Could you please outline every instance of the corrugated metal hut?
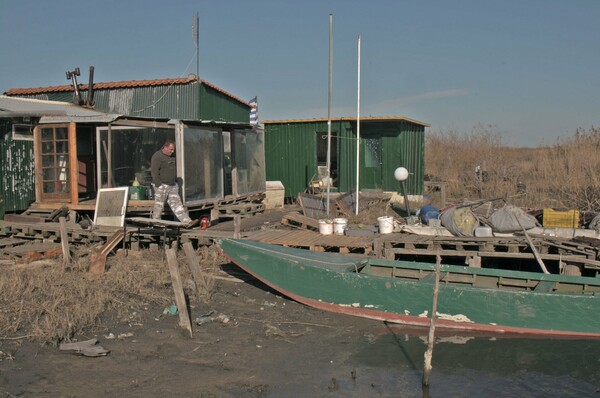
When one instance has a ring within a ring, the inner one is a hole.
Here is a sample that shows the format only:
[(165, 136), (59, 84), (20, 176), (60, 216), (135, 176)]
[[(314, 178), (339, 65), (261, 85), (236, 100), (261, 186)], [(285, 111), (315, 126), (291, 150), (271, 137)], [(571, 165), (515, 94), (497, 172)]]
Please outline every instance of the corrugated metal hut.
[[(263, 130), (247, 123), (193, 120), (170, 118), (143, 118), (103, 112), (64, 102), (0, 96), (0, 107), (34, 119), (32, 133), (34, 155), (30, 164), (36, 168), (31, 174), (35, 181), (35, 202), (31, 207), (42, 210), (55, 209), (66, 204), (70, 210), (94, 211), (96, 192), (101, 188), (130, 186), (136, 178), (142, 187), (150, 185), (149, 161), (152, 155), (168, 137), (176, 142), (178, 174), (181, 178), (182, 198), (190, 210), (213, 210), (221, 205), (254, 200), (265, 193)], [(154, 202), (140, 189), (140, 196), (129, 202), (128, 209), (134, 212), (148, 212)]]
[[(411, 173), (406, 183), (408, 195), (422, 195), (424, 183), (424, 167), (425, 129), (429, 124), (402, 117), (391, 116), (389, 117), (361, 117), (360, 122), (360, 190), (399, 191), (399, 184), (394, 178), (394, 172), (397, 167), (405, 167)], [(267, 180), (278, 180), (284, 183), (286, 197), (294, 198), (300, 192), (304, 192), (310, 189), (311, 181), (317, 181), (326, 176), (328, 123), (327, 119), (310, 119), (306, 120), (275, 120), (263, 122), (265, 127), (265, 151)], [(331, 175), (334, 189), (340, 192), (347, 192), (356, 189), (356, 158), (357, 124), (356, 118), (344, 118), (331, 119)]]

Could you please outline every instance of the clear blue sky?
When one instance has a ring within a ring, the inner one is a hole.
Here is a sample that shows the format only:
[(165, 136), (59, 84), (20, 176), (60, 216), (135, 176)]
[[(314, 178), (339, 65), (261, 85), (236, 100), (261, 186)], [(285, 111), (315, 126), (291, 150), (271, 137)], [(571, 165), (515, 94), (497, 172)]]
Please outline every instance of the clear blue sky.
[(476, 124), (493, 126), (492, 130), (501, 133), (506, 145), (531, 146), (556, 143), (557, 137), (569, 136), (578, 128), (600, 127), (600, 0), (571, 0), (357, 1), (350, 0), (190, 1), (133, 1), (1, 0), (0, 5), (0, 93), (15, 87), (33, 87), (68, 84), (64, 73), (79, 65), (82, 72), (79, 82), (86, 83), (89, 65), (94, 65), (96, 82), (177, 77), (196, 72), (195, 49), (191, 26), (192, 16), (198, 11), (200, 20), (200, 77), (246, 100), (258, 95), (260, 120), (327, 117), (329, 13), (333, 13), (333, 116), (355, 116), (357, 99), (357, 35), (361, 34), (361, 115), (381, 116), (400, 115), (432, 124), (430, 131), (470, 132)]

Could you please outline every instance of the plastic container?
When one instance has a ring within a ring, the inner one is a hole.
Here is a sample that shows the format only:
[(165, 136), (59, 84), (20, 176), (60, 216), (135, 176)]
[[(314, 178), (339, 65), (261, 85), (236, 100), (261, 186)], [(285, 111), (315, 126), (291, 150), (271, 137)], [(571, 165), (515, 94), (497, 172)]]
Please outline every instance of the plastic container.
[(146, 187), (138, 185), (139, 186), (130, 186), (129, 189), (129, 199), (132, 200), (145, 200), (146, 198)]
[(423, 224), (428, 225), (429, 221), (430, 220), (435, 219), (439, 219), (439, 210), (435, 207), (430, 205), (426, 205), (421, 207), (419, 213), (420, 219)]
[(543, 209), (543, 226), (546, 228), (579, 228), (579, 219), (580, 215), (578, 210), (559, 211), (548, 208)]
[(393, 217), (385, 216), (380, 216), (382, 217), (378, 217), (379, 230), (380, 234), (388, 234), (393, 232), (394, 226), (394, 221)]
[(476, 237), (493, 237), (493, 235), (492, 228), (485, 226), (481, 227), (477, 227), (474, 232), (475, 236)]
[(333, 221), (333, 233), (336, 235), (344, 235), (346, 229), (348, 224), (348, 219), (344, 218), (335, 218)]
[(322, 219), (318, 221), (319, 225), (319, 230), (320, 234), (325, 235), (332, 235), (333, 233), (333, 222), (330, 220), (326, 219)]

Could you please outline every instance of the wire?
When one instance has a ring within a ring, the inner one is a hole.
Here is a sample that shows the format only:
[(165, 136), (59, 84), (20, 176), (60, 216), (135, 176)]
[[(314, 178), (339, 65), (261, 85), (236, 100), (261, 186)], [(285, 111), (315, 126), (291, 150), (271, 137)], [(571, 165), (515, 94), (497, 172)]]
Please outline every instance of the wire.
[[(175, 83), (176, 82), (172, 82), (168, 87), (167, 89), (160, 98), (159, 98), (151, 104), (141, 109), (132, 111), (132, 113), (139, 113), (144, 111), (152, 107), (153, 107), (161, 101), (163, 100), (163, 99), (168, 93), (172, 87)], [(191, 64), (194, 60), (198, 51), (198, 49), (196, 49), (193, 54), (184, 71), (179, 77), (180, 78), (184, 76), (188, 71), (189, 68)], [(198, 79), (199, 81), (199, 77), (197, 77)]]

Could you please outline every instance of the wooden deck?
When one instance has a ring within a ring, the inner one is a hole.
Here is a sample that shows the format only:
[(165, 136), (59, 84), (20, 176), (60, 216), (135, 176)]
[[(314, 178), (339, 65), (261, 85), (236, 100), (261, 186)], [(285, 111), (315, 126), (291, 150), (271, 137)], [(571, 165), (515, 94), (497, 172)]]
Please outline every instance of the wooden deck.
[[(245, 224), (249, 228), (241, 231), (241, 238), (279, 245), (309, 249), (314, 251), (347, 253), (373, 256), (392, 260), (401, 259), (420, 261), (434, 261), (438, 253), (447, 261), (477, 267), (484, 267), (489, 263), (501, 261), (516, 263), (529, 262), (536, 265), (534, 254), (524, 236), (481, 238), (472, 237), (468, 238), (417, 235), (404, 233), (368, 236), (322, 235), (315, 231), (318, 221), (295, 213), (289, 213), (282, 217), (274, 214), (247, 218)], [(573, 272), (600, 272), (600, 246), (593, 243), (562, 238), (542, 236), (530, 236), (542, 260), (553, 266), (553, 273), (562, 272), (570, 267)], [(60, 242), (59, 222), (14, 223), (0, 220), (0, 254), (19, 257), (24, 252), (35, 250), (35, 244), (54, 244)], [(164, 229), (158, 230), (128, 227), (125, 236), (125, 243), (121, 246), (135, 249), (152, 244), (161, 245), (165, 242), (182, 241), (191, 241), (195, 246), (210, 245), (217, 239), (233, 238), (233, 223), (229, 222), (204, 230), (197, 228), (168, 231), (170, 240), (165, 239)], [(70, 244), (106, 244), (117, 228), (102, 228), (84, 229), (77, 224), (68, 224), (66, 230)], [(280, 217), (281, 224), (274, 226), (274, 216)], [(47, 247), (42, 245), (38, 247), (42, 253)], [(31, 243), (27, 249), (18, 248)], [(263, 223), (270, 226), (263, 228)]]
[(354, 253), (365, 254), (369, 254), (373, 252), (373, 238), (363, 237), (352, 237), (341, 235), (322, 235), (317, 232), (306, 230), (284, 230), (272, 229), (253, 233), (247, 238), (265, 243), (292, 247), (305, 248), (310, 250), (324, 252)]
[[(435, 257), (438, 253), (442, 256), (464, 258), (464, 263), (471, 266), (480, 267), (483, 261), (493, 259), (535, 260), (534, 254), (524, 236), (479, 238), (475, 237), (436, 237), (407, 234), (391, 234), (379, 236), (382, 248), (382, 257), (391, 260), (402, 258), (408, 256)], [(555, 237), (538, 237), (532, 236), (531, 238), (542, 260), (557, 262), (560, 267), (568, 264), (593, 270), (600, 271), (600, 251), (597, 247), (581, 242)]]

